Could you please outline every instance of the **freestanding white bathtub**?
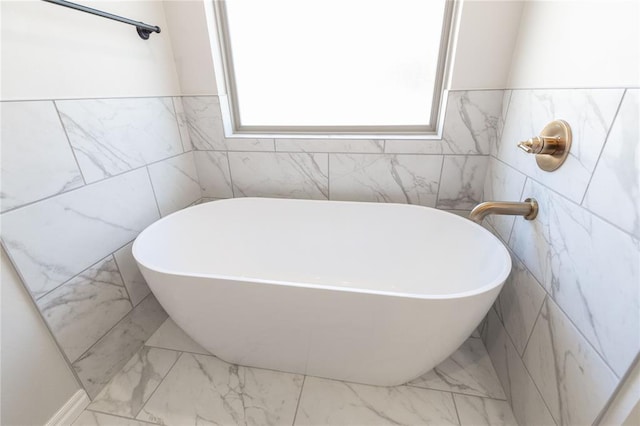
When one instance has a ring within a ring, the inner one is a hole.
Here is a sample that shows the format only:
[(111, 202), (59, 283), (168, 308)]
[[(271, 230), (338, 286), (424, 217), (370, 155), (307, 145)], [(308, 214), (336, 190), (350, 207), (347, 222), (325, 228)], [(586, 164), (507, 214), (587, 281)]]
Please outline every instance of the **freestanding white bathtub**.
[(511, 269), (511, 259), (503, 244), (485, 229), (461, 217), (434, 209), (411, 205), (254, 198), (239, 198), (206, 203), (182, 210), (152, 224), (138, 236), (133, 247), (134, 256), (154, 295), (179, 327), (210, 352), (231, 363), (376, 385), (398, 385), (420, 376), (448, 357), (467, 339), (492, 305)]

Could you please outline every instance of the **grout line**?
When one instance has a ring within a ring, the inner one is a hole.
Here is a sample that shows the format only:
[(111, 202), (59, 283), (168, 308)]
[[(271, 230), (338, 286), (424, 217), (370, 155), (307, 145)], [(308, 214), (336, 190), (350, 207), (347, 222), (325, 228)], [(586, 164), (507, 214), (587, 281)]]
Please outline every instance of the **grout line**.
[(596, 170), (609, 139), (610, 134), (615, 124), (621, 109), (627, 93), (626, 89), (622, 95), (622, 96), (615, 113), (608, 130), (601, 148), (598, 157), (590, 174), (589, 180), (585, 188), (584, 193), (579, 204), (581, 206), (583, 206), (585, 200), (590, 186), (594, 175), (596, 172)]
[(442, 179), (444, 167), (445, 157), (445, 155), (442, 155), (441, 167), (438, 184), (438, 190), (436, 196), (435, 208), (438, 208), (439, 201), (440, 199), (440, 195), (442, 184)]
[(294, 426), (296, 421), (299, 408), (301, 400), (302, 400), (302, 396), (306, 379), (307, 376), (305, 374), (303, 377), (303, 383), (302, 383), (298, 399), (295, 411), (294, 416), (292, 423), (292, 426)]
[[(175, 366), (185, 353), (181, 351), (173, 351), (179, 354), (174, 362), (171, 366), (167, 371), (167, 372), (153, 391), (146, 400), (141, 406), (139, 410), (135, 413), (133, 419), (138, 420), (137, 417), (144, 408), (153, 397), (158, 390), (162, 385), (167, 377), (168, 377)], [(144, 343), (141, 349), (145, 347)]]
[(229, 153), (228, 151), (224, 152), (224, 153), (227, 160), (227, 167), (228, 165), (230, 183), (232, 194), (232, 198), (236, 198), (235, 190), (235, 186), (233, 182), (233, 175), (230, 164)]
[[(516, 222), (519, 218), (517, 215), (513, 220), (511, 224), (511, 227), (508, 234), (506, 242), (509, 247), (511, 243), (511, 239), (515, 231), (516, 226)], [(527, 183), (529, 179), (529, 178), (526, 174), (522, 189), (520, 194), (519, 201), (523, 199), (524, 195), (525, 188), (527, 187)]]
[(173, 109), (174, 115), (173, 113), (176, 123), (178, 132), (183, 153), (189, 152), (190, 151), (185, 151), (184, 145), (185, 146), (183, 138), (180, 124), (177, 112), (175, 105), (175, 97), (171, 97), (171, 102)]
[(331, 200), (331, 171), (331, 160), (332, 156), (331, 153), (327, 153), (327, 200)]
[(152, 423), (144, 420), (140, 420), (133, 418), (127, 417), (117, 414), (106, 412), (101, 411), (91, 408), (87, 408), (83, 411), (87, 411), (92, 413), (103, 414), (127, 420), (134, 420), (138, 422), (150, 425), (159, 425), (156, 423)]
[[(538, 311), (534, 322), (528, 337), (524, 348), (521, 354), (519, 354), (520, 358), (523, 359), (526, 352), (528, 348), (530, 340), (537, 325), (542, 312), (542, 309), (548, 301), (550, 297), (549, 294), (545, 294), (545, 295)], [(511, 337), (508, 331), (505, 326), (505, 333)], [(514, 343), (515, 351), (518, 352), (517, 348)], [(524, 364), (524, 359), (523, 362)]]
[(148, 166), (145, 166), (147, 174), (152, 191), (157, 209), (159, 217), (159, 219), (163, 217), (159, 207), (159, 201), (158, 203), (156, 192), (153, 183)]
[(81, 177), (84, 185), (87, 185), (87, 182), (85, 178), (84, 174), (77, 158), (76, 153), (71, 142), (65, 125), (62, 119), (61, 114), (56, 103), (56, 101), (52, 101), (53, 105), (66, 138), (70, 150), (72, 154)]
[(462, 424), (457, 406), (455, 399), (455, 396), (452, 394), (454, 393), (450, 393), (452, 401), (453, 401), (454, 409), (455, 410), (459, 425), (463, 425)]
[[(496, 401), (508, 401), (505, 396), (505, 399), (488, 396), (483, 396), (471, 394), (465, 394), (465, 393), (448, 390), (445, 390), (428, 387), (413, 385), (410, 382), (399, 386), (400, 386), (433, 391), (444, 393), (450, 393), (453, 395), (459, 395), (469, 397), (475, 397), (484, 399), (488, 399)], [(495, 378), (500, 385), (503, 391), (502, 385), (496, 372)], [(483, 346), (484, 348), (484, 342), (482, 342)], [(488, 356), (488, 350), (487, 353)], [(506, 397), (506, 391), (505, 394)]]
[(118, 270), (119, 275), (123, 283), (124, 288), (130, 303), (133, 309), (135, 306), (133, 303), (131, 296), (128, 289), (123, 275), (122, 274), (120, 265), (119, 265), (117, 260), (115, 257), (115, 253), (114, 251), (111, 255), (111, 256)]
[(2, 216), (6, 213), (12, 212), (22, 208), (27, 207), (40, 202), (75, 192), (112, 179), (123, 176), (146, 167), (160, 163), (180, 156), (186, 154), (183, 152), (150, 163), (113, 175), (107, 177), (70, 190), (55, 194), (50, 195), (43, 198), (25, 203), (2, 212)]

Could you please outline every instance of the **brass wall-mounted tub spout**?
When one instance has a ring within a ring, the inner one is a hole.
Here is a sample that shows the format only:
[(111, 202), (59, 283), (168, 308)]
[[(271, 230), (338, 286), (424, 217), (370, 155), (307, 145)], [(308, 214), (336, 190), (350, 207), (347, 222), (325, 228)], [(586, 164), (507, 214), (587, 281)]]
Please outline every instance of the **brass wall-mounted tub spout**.
[(469, 218), (473, 221), (480, 224), (485, 217), (490, 214), (513, 215), (518, 215), (523, 216), (527, 220), (531, 220), (535, 219), (538, 213), (538, 204), (536, 200), (532, 198), (528, 198), (523, 202), (509, 202), (489, 201), (478, 204), (471, 212)]

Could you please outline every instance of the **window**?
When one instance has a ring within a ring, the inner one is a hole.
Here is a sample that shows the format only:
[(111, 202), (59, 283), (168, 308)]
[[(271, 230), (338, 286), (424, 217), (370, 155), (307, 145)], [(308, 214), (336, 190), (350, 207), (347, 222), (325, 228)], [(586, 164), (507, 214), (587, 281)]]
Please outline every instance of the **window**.
[(235, 133), (358, 134), (435, 134), (442, 95), (442, 90), (452, 8), (451, 0), (228, 0), (216, 3), (216, 11), (231, 122)]

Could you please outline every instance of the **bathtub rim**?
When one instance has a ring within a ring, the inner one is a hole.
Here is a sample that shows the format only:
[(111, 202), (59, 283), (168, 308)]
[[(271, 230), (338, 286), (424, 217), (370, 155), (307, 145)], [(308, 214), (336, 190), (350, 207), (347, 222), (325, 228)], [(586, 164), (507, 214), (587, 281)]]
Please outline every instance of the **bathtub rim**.
[(326, 202), (348, 204), (379, 204), (400, 206), (404, 208), (426, 208), (437, 214), (452, 216), (466, 226), (470, 224), (478, 227), (492, 239), (497, 242), (501, 252), (507, 261), (497, 278), (477, 288), (462, 292), (443, 294), (431, 294), (365, 289), (343, 286), (336, 286), (296, 282), (283, 280), (265, 279), (235, 275), (216, 274), (212, 273), (204, 274), (171, 270), (158, 266), (152, 266), (140, 260), (137, 255), (139, 238), (145, 232), (174, 216), (193, 208), (199, 208), (210, 202), (190, 206), (172, 213), (155, 221), (138, 234), (132, 246), (132, 254), (136, 263), (150, 270), (167, 275), (186, 277), (214, 279), (230, 281), (255, 283), (273, 285), (347, 292), (419, 299), (441, 300), (464, 298), (488, 292), (503, 285), (511, 272), (512, 266), (511, 254), (502, 241), (484, 227), (456, 214), (431, 207), (416, 205), (396, 203), (363, 202), (355, 201), (323, 200), (289, 199), (284, 199), (269, 197), (243, 197), (217, 200), (214, 202), (227, 202), (237, 200), (259, 199), (276, 200), (290, 200), (314, 202)]

